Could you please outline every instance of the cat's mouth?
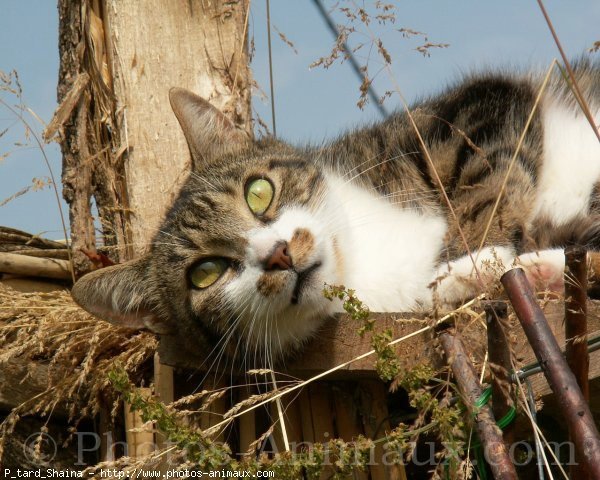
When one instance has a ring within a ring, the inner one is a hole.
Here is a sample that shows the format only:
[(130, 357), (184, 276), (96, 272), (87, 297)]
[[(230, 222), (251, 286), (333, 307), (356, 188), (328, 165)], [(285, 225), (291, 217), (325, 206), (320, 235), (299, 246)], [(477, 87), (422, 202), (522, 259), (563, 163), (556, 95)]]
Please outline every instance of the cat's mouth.
[(300, 297), (308, 284), (312, 278), (316, 270), (321, 266), (321, 262), (319, 260), (306, 269), (300, 272), (296, 272), (297, 274), (297, 279), (292, 293), (291, 302), (294, 305), (299, 303)]

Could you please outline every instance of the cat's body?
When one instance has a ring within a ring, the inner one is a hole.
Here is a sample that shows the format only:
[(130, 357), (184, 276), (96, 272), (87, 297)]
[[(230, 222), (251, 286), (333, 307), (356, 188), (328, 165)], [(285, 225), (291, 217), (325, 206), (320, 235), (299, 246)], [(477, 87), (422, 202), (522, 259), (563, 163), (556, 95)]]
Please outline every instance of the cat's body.
[[(544, 94), (510, 174), (481, 252), (477, 251), (541, 84), (538, 78), (491, 74), (471, 77), (445, 93), (416, 107), (412, 113), (454, 210), (451, 214), (426, 153), (405, 113), (397, 113), (380, 123), (345, 135), (325, 146), (298, 149), (271, 139), (250, 143), (220, 113), (187, 91), (173, 90), (170, 101), (185, 133), (193, 159), (193, 171), (154, 240), (149, 254), (134, 262), (95, 272), (83, 278), (74, 288), (74, 296), (87, 310), (112, 321), (148, 327), (160, 332), (176, 329), (211, 338), (216, 350), (226, 349), (229, 353), (274, 358), (297, 348), (340, 306), (323, 298), (323, 284), (343, 284), (375, 311), (397, 311), (431, 307), (435, 299), (445, 306), (475, 294), (490, 278), (489, 262), (508, 268), (518, 255), (531, 278), (560, 288), (563, 264), (562, 252), (551, 249), (571, 243), (600, 247), (600, 143), (564, 84), (557, 78)], [(600, 116), (600, 71), (598, 66), (582, 65), (577, 69), (580, 83), (597, 121)], [(462, 234), (473, 256), (468, 257)]]

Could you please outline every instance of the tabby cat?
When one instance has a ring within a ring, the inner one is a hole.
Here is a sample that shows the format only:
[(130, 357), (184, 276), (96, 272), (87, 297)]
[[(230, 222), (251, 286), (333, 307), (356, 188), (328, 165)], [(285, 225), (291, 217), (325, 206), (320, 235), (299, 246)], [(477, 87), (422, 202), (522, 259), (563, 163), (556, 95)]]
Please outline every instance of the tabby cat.
[[(325, 145), (298, 148), (271, 137), (252, 142), (219, 111), (189, 91), (173, 88), (169, 100), (184, 132), (192, 157), (192, 171), (153, 241), (149, 253), (135, 261), (95, 271), (79, 280), (72, 291), (76, 301), (93, 314), (112, 322), (162, 333), (181, 331), (190, 339), (208, 338), (215, 351), (273, 359), (301, 347), (341, 305), (323, 298), (324, 284), (347, 286), (374, 311), (402, 311), (432, 307), (435, 301), (447, 306), (472, 296), (492, 280), (498, 266), (522, 265), (533, 282), (555, 289), (562, 289), (563, 255), (559, 247), (575, 242), (594, 249), (600, 247), (600, 144), (563, 80), (557, 76), (545, 92), (515, 162), (482, 250), (478, 248), (542, 81), (537, 76), (489, 73), (469, 76), (437, 97), (420, 102), (411, 111), (457, 219), (452, 216), (425, 151), (405, 113), (398, 112), (381, 122), (348, 133)], [(600, 111), (600, 65), (582, 62), (575, 68), (579, 83), (598, 120)], [(470, 257), (459, 231), (459, 225), (471, 253)]]

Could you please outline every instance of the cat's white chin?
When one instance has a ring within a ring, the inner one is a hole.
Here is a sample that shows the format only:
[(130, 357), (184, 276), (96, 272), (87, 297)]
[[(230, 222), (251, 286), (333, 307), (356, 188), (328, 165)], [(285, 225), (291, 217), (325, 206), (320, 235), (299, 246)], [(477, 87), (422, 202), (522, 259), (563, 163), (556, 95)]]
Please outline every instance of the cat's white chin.
[[(322, 222), (306, 208), (294, 207), (284, 210), (276, 221), (249, 231), (245, 265), (243, 271), (224, 288), (227, 306), (236, 312), (241, 334), (248, 339), (248, 343), (258, 345), (273, 358), (282, 356), (299, 347), (317, 331), (327, 317), (339, 310), (334, 303), (325, 298), (323, 291), (325, 284), (334, 284), (340, 281), (340, 266), (337, 260), (335, 242), (332, 236), (327, 234)], [(281, 268), (267, 268), (268, 260), (278, 244), (286, 243), (286, 255), (293, 264), (288, 267), (285, 263)]]
[[(239, 282), (228, 288), (230, 299), (238, 298), (235, 302), (242, 309), (238, 316), (240, 333), (249, 345), (256, 345), (273, 360), (287, 355), (301, 346), (316, 333), (325, 320), (339, 309), (322, 295), (325, 283), (320, 266), (312, 272), (309, 278), (304, 281), (298, 291), (298, 275), (295, 271), (277, 272), (285, 279), (283, 288), (276, 294), (267, 298), (256, 290), (249, 282)], [(246, 273), (256, 279), (260, 272)], [(236, 288), (238, 293), (234, 293)], [(244, 303), (243, 298), (247, 299)]]

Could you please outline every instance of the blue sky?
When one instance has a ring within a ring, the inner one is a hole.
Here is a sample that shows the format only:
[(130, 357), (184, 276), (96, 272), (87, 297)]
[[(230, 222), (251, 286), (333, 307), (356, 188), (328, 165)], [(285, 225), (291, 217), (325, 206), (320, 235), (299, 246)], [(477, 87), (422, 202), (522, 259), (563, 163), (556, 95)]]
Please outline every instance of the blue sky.
[[(372, 26), (392, 55), (393, 75), (410, 102), (421, 96), (432, 94), (459, 78), (461, 73), (488, 68), (523, 68), (531, 66), (544, 70), (558, 54), (535, 0), (480, 1), (413, 0), (397, 2), (397, 23), (382, 28)], [(377, 111), (370, 105), (362, 111), (356, 107), (359, 83), (347, 64), (337, 64), (327, 69), (308, 67), (312, 62), (328, 53), (332, 44), (331, 36), (311, 0), (271, 0), (271, 17), (273, 25), (295, 44), (297, 54), (273, 33), (273, 55), (278, 135), (295, 143), (318, 142), (336, 135), (346, 129), (379, 118)], [(49, 121), (56, 106), (56, 85), (58, 69), (58, 22), (56, 2), (52, 0), (3, 0), (0, 21), (0, 71), (17, 70), (23, 89), (23, 101), (45, 122)], [(32, 178), (48, 177), (48, 173), (38, 148), (18, 148), (14, 142), (26, 143), (23, 129), (8, 110), (0, 106), (0, 132), (10, 126), (9, 132), (0, 138), (0, 157), (7, 152), (13, 152), (0, 163), (0, 202), (31, 183)], [(546, 6), (569, 57), (579, 56), (600, 38), (600, 2), (596, 0), (581, 0), (573, 2), (547, 0)], [(0, 207), (0, 225), (11, 226), (35, 233), (45, 232), (49, 238), (61, 238), (61, 225), (53, 191), (47, 188), (28, 193)], [(256, 51), (252, 67), (255, 78), (265, 92), (269, 92), (266, 41), (265, 0), (255, 0), (252, 5), (250, 34), (254, 36)], [(450, 44), (449, 48), (433, 50), (427, 59), (415, 50), (424, 40), (403, 38), (397, 30), (404, 27), (426, 33), (430, 42)], [(44, 147), (56, 176), (60, 179), (60, 151), (55, 143)], [(270, 105), (256, 96), (253, 106), (266, 123), (271, 124)], [(390, 80), (383, 71), (373, 84), (380, 94), (390, 88)], [(12, 104), (15, 98), (0, 92), (0, 98)], [(393, 98), (385, 105), (391, 110), (398, 102)], [(358, 34), (352, 44), (369, 39)], [(33, 118), (28, 119), (41, 131), (40, 124)], [(344, 22), (343, 16), (335, 15), (336, 22)], [(365, 60), (364, 54), (359, 50), (358, 59)]]

